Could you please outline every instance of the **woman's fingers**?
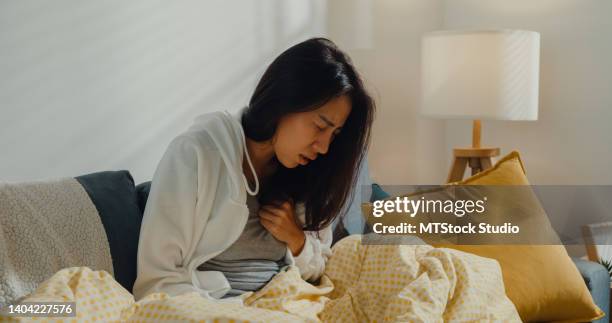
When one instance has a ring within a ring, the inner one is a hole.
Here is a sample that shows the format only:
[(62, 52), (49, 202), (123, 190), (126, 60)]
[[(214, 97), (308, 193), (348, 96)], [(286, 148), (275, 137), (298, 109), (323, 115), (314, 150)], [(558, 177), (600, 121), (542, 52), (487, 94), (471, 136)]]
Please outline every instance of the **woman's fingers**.
[(276, 231), (279, 229), (279, 225), (266, 218), (262, 217), (261, 216), (260, 221), (261, 225), (276, 238), (278, 239), (280, 237), (277, 237), (278, 232)]
[(269, 221), (274, 224), (280, 224), (282, 221), (282, 219), (277, 215), (273, 213), (271, 213), (265, 210), (260, 210), (259, 214), (260, 218)]
[(283, 202), (276, 202), (276, 207), (277, 207), (288, 212), (292, 209), (293, 205), (293, 202), (291, 201), (285, 201)]
[(288, 200), (280, 201), (281, 200), (277, 200), (270, 202), (272, 203), (267, 205), (284, 210), (288, 212), (292, 210), (294, 206), (293, 198)]
[(269, 205), (263, 205), (258, 212), (260, 224), (278, 240), (286, 243), (289, 241), (294, 241), (299, 234), (303, 235), (302, 231), (297, 225), (293, 218), (294, 216), (292, 209), (285, 209), (286, 206), (280, 208)]
[(279, 216), (284, 216), (286, 215), (286, 211), (283, 209), (268, 205), (263, 205), (265, 206), (261, 206), (261, 210), (265, 211), (272, 214)]
[(273, 225), (274, 227), (274, 224), (269, 220), (265, 218), (261, 217), (260, 219), (260, 223), (268, 230), (270, 230)]
[(262, 222), (262, 226), (264, 227), (266, 231), (276, 238), (276, 235), (275, 230), (273, 226), (273, 224)]

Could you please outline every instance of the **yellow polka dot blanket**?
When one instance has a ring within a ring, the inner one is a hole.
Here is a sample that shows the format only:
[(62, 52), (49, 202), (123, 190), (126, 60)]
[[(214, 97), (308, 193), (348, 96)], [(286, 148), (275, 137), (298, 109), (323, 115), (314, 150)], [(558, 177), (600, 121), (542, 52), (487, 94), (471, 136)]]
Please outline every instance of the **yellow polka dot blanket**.
[(87, 267), (72, 267), (63, 269), (41, 284), (22, 302), (63, 301), (76, 302), (76, 318), (5, 317), (0, 319), (9, 322), (264, 322), (490, 322), (521, 322), (516, 309), (505, 293), (500, 267), (497, 261), (452, 249), (437, 248), (427, 245), (361, 245), (361, 235), (350, 235), (335, 244), (324, 274), (316, 285), (301, 279), (298, 268), (292, 266), (276, 275), (269, 283), (257, 292), (245, 294), (244, 305), (233, 303), (221, 303), (205, 299), (194, 292), (171, 297), (164, 293), (151, 294), (136, 302), (131, 294), (118, 283), (105, 271), (93, 271)]

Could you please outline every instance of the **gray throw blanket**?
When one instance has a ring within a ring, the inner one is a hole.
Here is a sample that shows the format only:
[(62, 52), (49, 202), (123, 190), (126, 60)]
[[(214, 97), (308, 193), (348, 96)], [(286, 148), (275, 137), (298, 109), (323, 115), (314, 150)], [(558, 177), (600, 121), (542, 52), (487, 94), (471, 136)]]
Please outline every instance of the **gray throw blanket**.
[(104, 270), (113, 275), (112, 259), (106, 234), (96, 208), (81, 185), (72, 177), (52, 180), (18, 183), (0, 183), (0, 308), (14, 302), (34, 291), (39, 284), (61, 269), (76, 266), (86, 266), (94, 270)]

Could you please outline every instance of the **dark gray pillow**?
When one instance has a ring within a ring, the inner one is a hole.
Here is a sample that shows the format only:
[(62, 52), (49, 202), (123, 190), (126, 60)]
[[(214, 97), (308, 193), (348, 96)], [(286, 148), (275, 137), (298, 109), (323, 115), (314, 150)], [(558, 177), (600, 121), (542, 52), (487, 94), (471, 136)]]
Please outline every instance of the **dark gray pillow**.
[(138, 203), (138, 198), (131, 174), (126, 170), (118, 171), (105, 171), (74, 177), (83, 187), (96, 207), (107, 235), (112, 259), (115, 278), (124, 288), (131, 292), (136, 276), (136, 267), (138, 244), (142, 215)]
[(136, 186), (136, 190), (138, 198), (138, 204), (141, 212), (141, 216), (143, 215), (150, 190), (151, 185), (151, 181), (147, 181), (140, 184)]

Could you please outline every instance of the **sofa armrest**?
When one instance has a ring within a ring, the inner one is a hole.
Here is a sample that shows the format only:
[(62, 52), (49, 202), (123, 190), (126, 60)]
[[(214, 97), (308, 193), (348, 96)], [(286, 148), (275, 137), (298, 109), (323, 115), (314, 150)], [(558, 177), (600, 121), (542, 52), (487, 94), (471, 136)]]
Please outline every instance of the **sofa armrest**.
[(598, 263), (576, 258), (572, 258), (575, 264), (582, 276), (592, 296), (593, 300), (600, 309), (605, 312), (606, 316), (601, 319), (593, 322), (609, 322), (610, 306), (610, 275), (605, 267)]

